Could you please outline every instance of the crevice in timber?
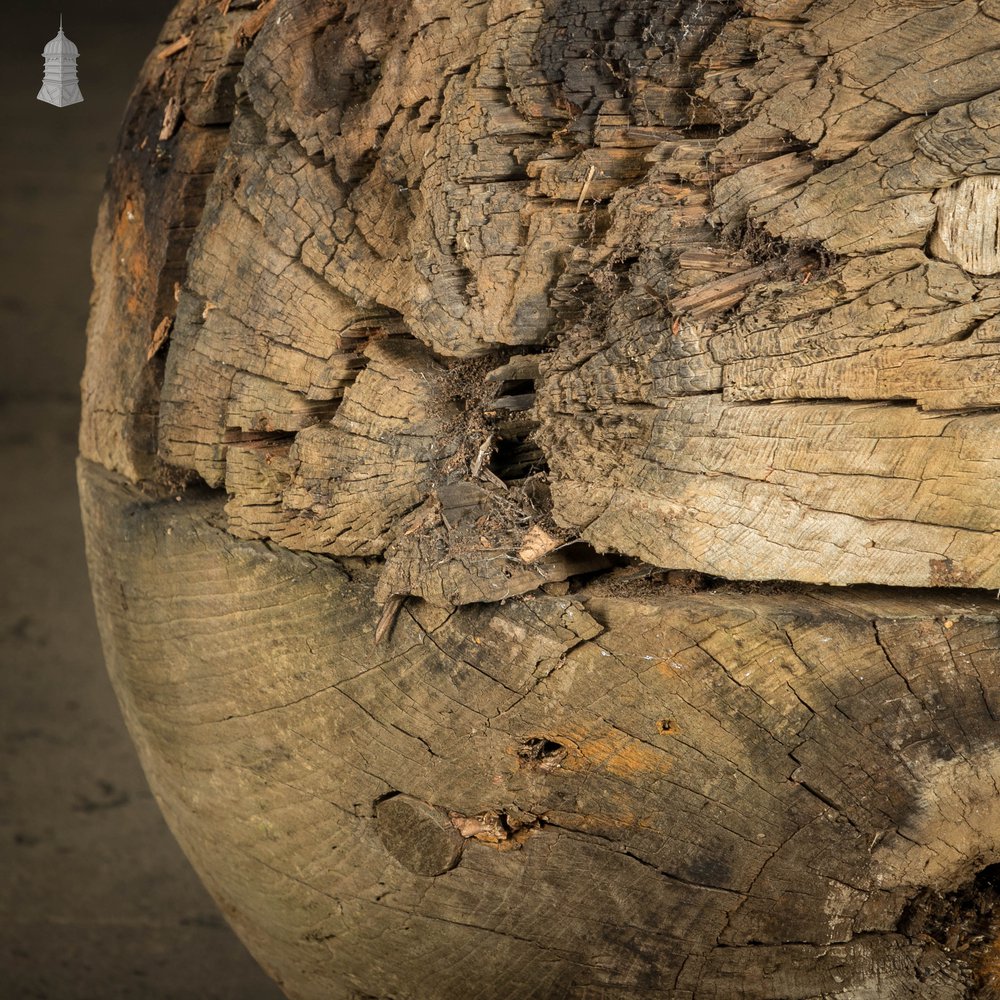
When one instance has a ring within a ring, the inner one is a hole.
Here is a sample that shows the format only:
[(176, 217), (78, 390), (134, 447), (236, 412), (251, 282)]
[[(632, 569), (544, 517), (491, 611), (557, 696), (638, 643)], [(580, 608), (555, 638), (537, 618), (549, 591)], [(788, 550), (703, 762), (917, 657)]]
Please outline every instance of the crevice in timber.
[(654, 872), (660, 877), (674, 883), (710, 893), (721, 893), (741, 901), (745, 898), (744, 894), (736, 890), (714, 885), (700, 883), (680, 876), (675, 873), (669, 872), (633, 851), (624, 847), (621, 842), (592, 830), (587, 830), (567, 825), (563, 822), (555, 822), (545, 813), (540, 816), (541, 829), (550, 828), (586, 838), (591, 838), (609, 844), (615, 852)]
[(913, 898), (902, 913), (897, 927), (898, 931), (916, 943), (932, 942), (949, 954), (967, 970), (969, 995), (986, 998), (1000, 997), (1000, 965), (996, 956), (997, 943), (1000, 939), (1000, 864), (994, 863), (985, 867), (969, 882), (946, 894), (925, 888)]

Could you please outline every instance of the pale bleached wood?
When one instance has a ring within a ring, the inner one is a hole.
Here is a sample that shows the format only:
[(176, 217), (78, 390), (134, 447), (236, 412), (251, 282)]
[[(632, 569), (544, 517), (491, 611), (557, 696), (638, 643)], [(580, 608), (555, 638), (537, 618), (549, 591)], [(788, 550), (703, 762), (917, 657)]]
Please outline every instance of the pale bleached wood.
[(935, 255), (958, 264), (964, 270), (975, 275), (994, 275), (1000, 272), (1000, 182), (995, 175), (969, 177), (939, 192), (934, 199), (938, 207), (937, 224), (930, 244)]

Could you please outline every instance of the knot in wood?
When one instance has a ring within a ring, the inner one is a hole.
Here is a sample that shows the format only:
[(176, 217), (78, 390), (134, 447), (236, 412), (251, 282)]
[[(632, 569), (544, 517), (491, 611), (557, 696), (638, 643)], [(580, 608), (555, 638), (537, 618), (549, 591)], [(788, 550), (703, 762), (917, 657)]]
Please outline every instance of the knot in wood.
[(444, 811), (433, 805), (403, 794), (396, 794), (376, 804), (376, 827), (382, 844), (398, 863), (415, 874), (430, 877), (441, 875), (457, 865), (461, 857), (463, 838), (453, 825)]

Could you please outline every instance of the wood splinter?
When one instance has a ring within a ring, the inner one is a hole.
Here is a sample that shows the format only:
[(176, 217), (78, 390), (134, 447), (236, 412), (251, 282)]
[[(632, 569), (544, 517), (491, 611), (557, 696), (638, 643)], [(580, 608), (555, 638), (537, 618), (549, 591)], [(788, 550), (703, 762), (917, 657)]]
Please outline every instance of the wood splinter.
[(576, 210), (578, 213), (581, 209), (588, 192), (596, 171), (596, 166), (592, 164), (589, 169), (582, 187), (576, 206)]
[(163, 48), (157, 55), (158, 60), (165, 60), (171, 57), (188, 47), (191, 41), (191, 37), (185, 34)]
[(375, 645), (379, 645), (390, 633), (401, 610), (407, 599), (407, 595), (395, 594), (388, 599), (383, 607), (375, 632), (374, 641)]
[(151, 335), (146, 355), (147, 361), (151, 360), (157, 353), (168, 339), (173, 323), (173, 318), (169, 316), (164, 316)]
[(473, 462), (470, 470), (472, 478), (478, 478), (482, 469), (484, 462), (490, 453), (494, 440), (494, 435), (490, 433), (481, 445)]
[(180, 118), (181, 112), (181, 103), (176, 95), (170, 98), (165, 108), (161, 128), (158, 136), (160, 141), (165, 141), (170, 139), (176, 133)]

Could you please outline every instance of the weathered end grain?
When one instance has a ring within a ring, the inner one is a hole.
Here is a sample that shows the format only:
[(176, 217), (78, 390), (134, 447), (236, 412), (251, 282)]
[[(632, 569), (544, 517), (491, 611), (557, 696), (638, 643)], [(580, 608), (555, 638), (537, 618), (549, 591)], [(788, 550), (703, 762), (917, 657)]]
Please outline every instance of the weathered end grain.
[(563, 597), (538, 595), (447, 611), (411, 598), (383, 643), (373, 641), (378, 614), (372, 569), (231, 537), (217, 495), (147, 497), (91, 463), (80, 464), (89, 560), (106, 655), (130, 730), (171, 827), (244, 940), (294, 999), (370, 996), (441, 1000), (518, 996), (540, 998), (708, 997), (765, 1000), (838, 995), (960, 1000), (974, 978), (979, 952), (948, 951), (929, 936), (907, 936), (909, 906), (923, 891), (955, 889), (1000, 855), (999, 753), (1000, 625), (994, 603), (968, 593), (821, 590), (763, 595), (724, 589), (696, 594), (582, 588)]
[(164, 30), (127, 114), (96, 237), (80, 477), (95, 597), (110, 669), (150, 781), (179, 840), (240, 933), (292, 998), (663, 1000), (959, 1000), (996, 986), (1000, 901), (1000, 624), (1000, 280), (996, 180), (1000, 173), (1000, 81), (994, 0), (698, 0), (500, 0), (183, 2)]
[[(997, 315), (1000, 310), (993, 183), (997, 94), (979, 34), (991, 19), (973, 5), (927, 4), (907, 15), (880, 9), (870, 31), (859, 0), (848, 14), (828, 1), (788, 17), (769, 6), (743, 19), (722, 3), (641, 5), (635, 11), (605, 11), (599, 3), (466, 4), (432, 18), (421, 7), (340, 9), (312, 0), (289, 0), (264, 14), (247, 54), (232, 126), (178, 290), (158, 413), (158, 460), (229, 491), (232, 530), (318, 553), (389, 555), (381, 591), (453, 603), (498, 599), (565, 578), (566, 567), (533, 573), (517, 562), (525, 531), (538, 522), (601, 553), (743, 580), (782, 578), (814, 583), (1000, 587), (1000, 528), (992, 483), (999, 480)], [(462, 492), (480, 497), (477, 517), (498, 527), (458, 537), (434, 512)], [(384, 341), (412, 340), (437, 373), (381, 373)], [(492, 476), (520, 488), (534, 474), (547, 485), (544, 504), (505, 503)], [(902, 102), (888, 110), (880, 68), (890, 55), (913, 66), (890, 74)], [(494, 393), (473, 385), (471, 358), (498, 374)], [(410, 392), (430, 416), (406, 427)], [(582, 39), (610, 39), (595, 63)], [(510, 369), (513, 357), (534, 358), (527, 377)], [(937, 59), (933, 91), (917, 68)], [(844, 74), (869, 84), (863, 96), (843, 84)]]

